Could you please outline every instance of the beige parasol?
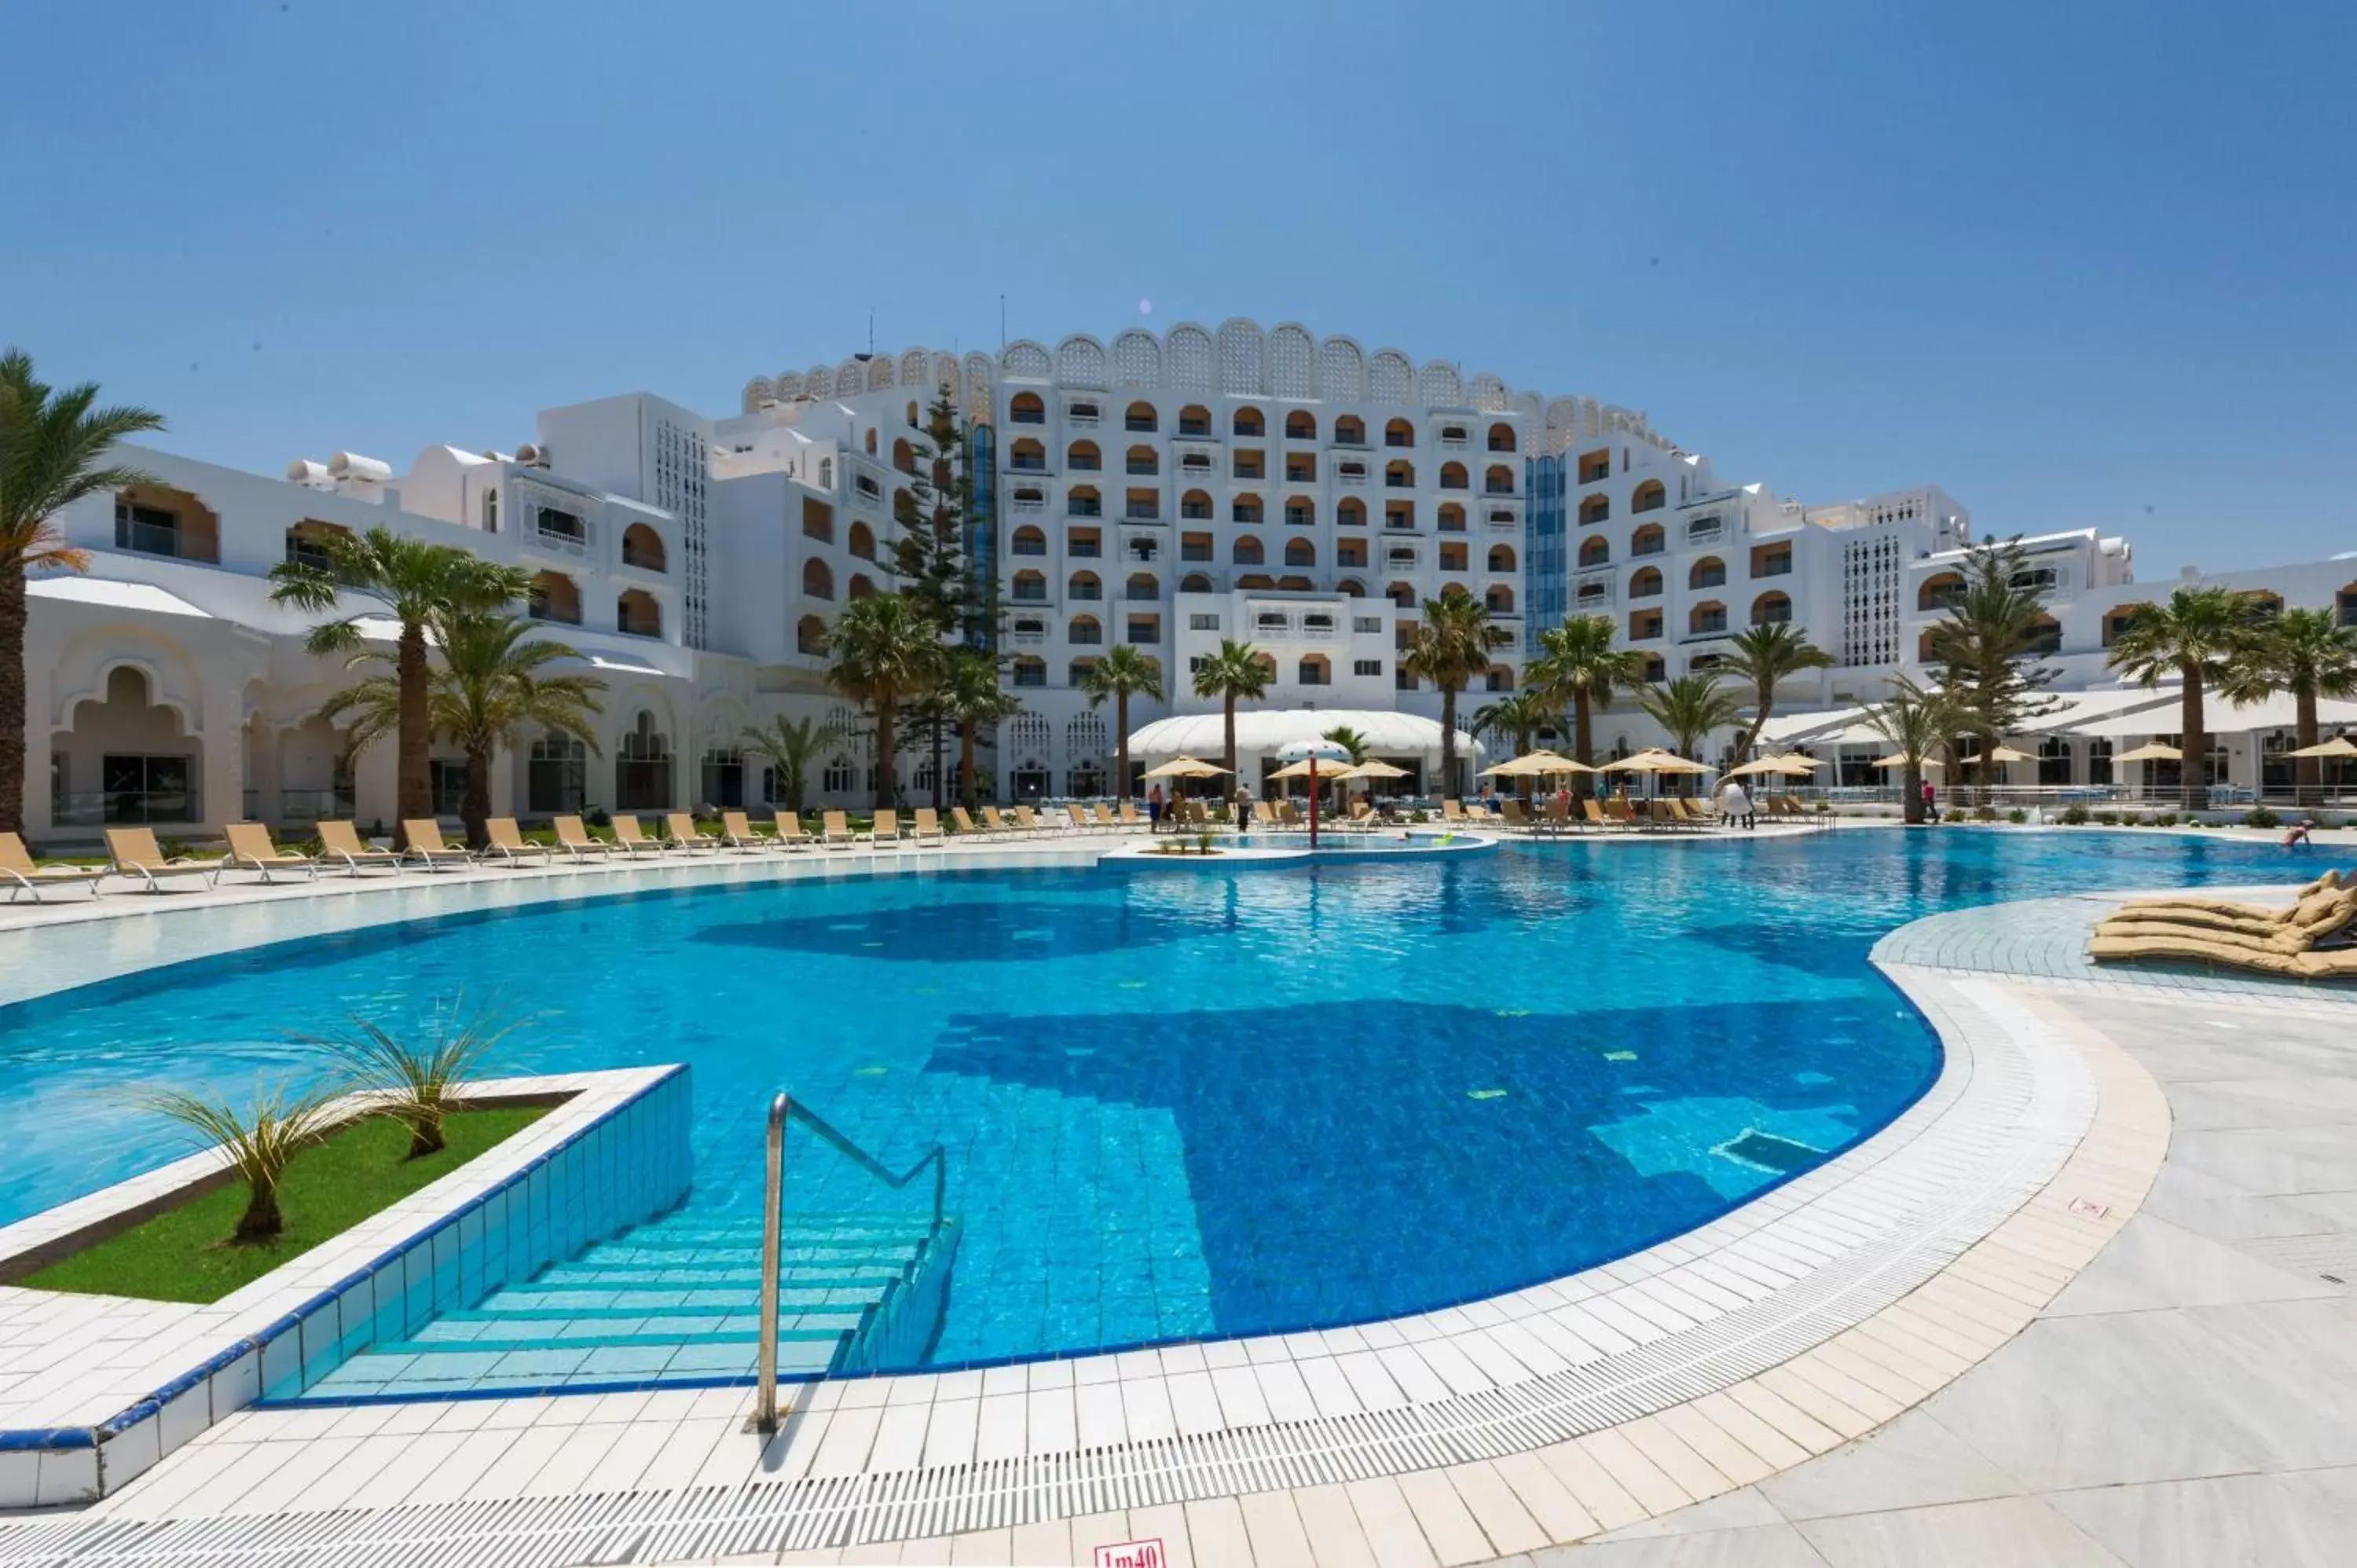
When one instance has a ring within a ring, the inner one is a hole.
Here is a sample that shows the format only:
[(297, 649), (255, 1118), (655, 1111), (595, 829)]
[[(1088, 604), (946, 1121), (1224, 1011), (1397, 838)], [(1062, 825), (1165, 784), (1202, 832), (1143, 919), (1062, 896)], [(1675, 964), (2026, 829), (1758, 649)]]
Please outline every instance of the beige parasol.
[(1704, 774), (1713, 770), (1707, 767), (1657, 747), (1605, 764), (1598, 771), (1605, 772), (1622, 771), (1670, 774)]
[(1768, 757), (1750, 762), (1727, 770), (1726, 777), (1734, 778), (1764, 775), (1794, 776), (1806, 776), (1813, 772), (1813, 767), (1795, 767), (1790, 758)]
[(1175, 778), (1208, 778), (1227, 774), (1230, 770), (1214, 764), (1182, 755), (1146, 772), (1142, 777), (1148, 779)]
[[(2001, 764), (2035, 761), (2039, 759), (2035, 756), (2017, 749), (2000, 745), (1986, 753), (1986, 760)], [(1965, 762), (1975, 762), (1981, 759), (1977, 756), (1960, 759)]]
[(1331, 775), (1338, 780), (1358, 781), (1407, 777), (1409, 770), (1375, 758), (1370, 758), (1351, 768)]
[(2180, 748), (2159, 743), (2152, 743), (2119, 755), (2112, 759), (2116, 762), (2183, 761), (2183, 757)]
[[(1903, 754), (1895, 754), (1874, 760), (1869, 766), (1878, 769), (1888, 769), (1904, 768), (1910, 759)], [(1944, 766), (1940, 760), (1929, 757), (1917, 759), (1919, 767), (1926, 768), (1938, 768)]]
[(1484, 772), (1484, 776), (1512, 778), (1535, 777), (1595, 772), (1599, 770), (1549, 751), (1538, 750), (1497, 765)]
[(2309, 757), (2347, 759), (2357, 758), (2357, 744), (2352, 744), (2346, 736), (2336, 736), (2330, 739), (2313, 746), (2290, 751), (2285, 755), (2297, 758)]
[[(1313, 776), (1313, 762), (1305, 758), (1275, 770), (1267, 776), (1272, 780), (1307, 779)], [(1324, 767), (1316, 768), (1315, 776), (1321, 784), (1338, 781), (1347, 776), (1350, 770), (1347, 765), (1339, 768), (1328, 761)]]
[(1789, 753), (1764, 759), (1774, 762), (1795, 773), (1813, 773), (1817, 769), (1832, 765), (1828, 759), (1814, 757), (1803, 754)]

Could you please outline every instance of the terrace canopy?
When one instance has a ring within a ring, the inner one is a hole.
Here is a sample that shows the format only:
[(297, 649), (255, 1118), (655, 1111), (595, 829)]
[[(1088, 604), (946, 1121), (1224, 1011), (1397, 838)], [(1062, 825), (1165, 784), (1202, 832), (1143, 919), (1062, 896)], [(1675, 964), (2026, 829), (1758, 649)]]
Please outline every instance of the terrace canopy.
[[(1308, 709), (1245, 709), (1235, 715), (1239, 774), (1257, 789), (1277, 764), (1277, 753), (1287, 745), (1316, 740), (1336, 727), (1347, 727), (1364, 739), (1364, 755), (1407, 767), (1420, 782), (1437, 780), (1441, 754), (1441, 727), (1436, 720), (1394, 710)], [(1130, 735), (1130, 755), (1151, 762), (1178, 755), (1216, 758), (1224, 755), (1223, 714), (1214, 712), (1178, 714), (1150, 723)], [(1482, 748), (1474, 737), (1459, 729), (1455, 747), (1460, 767), (1478, 763)]]

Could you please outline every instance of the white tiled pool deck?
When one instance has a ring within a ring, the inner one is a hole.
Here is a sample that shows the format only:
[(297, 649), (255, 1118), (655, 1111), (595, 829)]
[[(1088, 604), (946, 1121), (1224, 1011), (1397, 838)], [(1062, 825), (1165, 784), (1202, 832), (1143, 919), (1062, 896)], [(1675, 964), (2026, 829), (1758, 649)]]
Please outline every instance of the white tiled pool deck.
[[(1964, 963), (1929, 967), (1884, 956), (1885, 968), (1939, 1026), (1949, 1058), (1932, 1093), (1861, 1147), (1693, 1233), (1583, 1274), (1461, 1308), (1330, 1333), (1218, 1342), (958, 1373), (824, 1383), (768, 1443), (742, 1431), (749, 1394), (737, 1390), (247, 1412), (219, 1424), (123, 1492), (83, 1512), (0, 1530), (0, 1563), (142, 1561), (656, 1562), (752, 1553), (758, 1561), (1087, 1563), (1097, 1544), (1159, 1538), (1171, 1563), (1465, 1563), (1633, 1528), (1843, 1447), (1940, 1390), (2018, 1335), (2135, 1214), (2169, 1146), (2169, 1110), (2149, 1073), (2050, 994)], [(138, 938), (92, 932), (87, 960), (119, 969), (212, 950), (228, 921), (156, 920)], [(339, 902), (376, 918), (526, 894), (526, 873)], [(751, 873), (701, 864), (651, 874), (675, 880)]]

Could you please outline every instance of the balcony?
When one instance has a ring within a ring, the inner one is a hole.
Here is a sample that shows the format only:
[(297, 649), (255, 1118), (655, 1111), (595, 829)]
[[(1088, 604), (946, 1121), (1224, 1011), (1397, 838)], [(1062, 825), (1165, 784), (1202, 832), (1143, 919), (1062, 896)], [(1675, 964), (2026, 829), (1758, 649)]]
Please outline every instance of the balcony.
[(1365, 486), (1368, 478), (1367, 471), (1363, 466), (1345, 462), (1339, 467), (1335, 476), (1338, 483), (1347, 486)]
[(1010, 547), (1009, 553), (1016, 556), (1044, 556), (1048, 553), (1044, 542), (1028, 541), (1017, 540)]
[(1009, 472), (1022, 474), (1045, 474), (1049, 470), (1043, 457), (1015, 456), (1010, 458), (1006, 467)]
[(1707, 521), (1697, 521), (1689, 525), (1685, 532), (1685, 538), (1688, 543), (1696, 543), (1717, 542), (1722, 538), (1724, 530), (1716, 520)]
[(1439, 444), (1443, 448), (1463, 449), (1469, 446), (1469, 438), (1462, 432), (1444, 432), (1439, 439)]
[(1016, 630), (1009, 634), (1009, 642), (1016, 647), (1039, 647), (1045, 645), (1046, 638), (1045, 632)]
[(1011, 603), (1025, 605), (1045, 605), (1053, 601), (1043, 586), (1036, 586), (1018, 583), (1014, 585), (1009, 596)]
[(1009, 411), (1009, 421), (1012, 424), (1045, 424), (1045, 409), (1017, 407)]
[(1009, 503), (1009, 511), (1017, 514), (1030, 513), (1045, 513), (1046, 504), (1043, 499), (1034, 498), (1032, 499), (1017, 499)]
[(1097, 585), (1081, 584), (1071, 587), (1066, 596), (1073, 602), (1100, 602), (1103, 597), (1102, 590)]
[(1157, 428), (1157, 422), (1151, 416), (1125, 415), (1124, 424), (1126, 431), (1135, 433), (1154, 433)]
[(1075, 517), (1101, 517), (1103, 513), (1102, 500), (1068, 498), (1066, 515)]
[(1076, 405), (1066, 412), (1065, 418), (1067, 424), (1074, 426), (1094, 428), (1100, 424), (1100, 414), (1090, 405)]
[(1312, 484), (1316, 482), (1314, 469), (1307, 467), (1288, 464), (1285, 471), (1286, 482), (1297, 484)]
[(1494, 481), (1485, 483), (1483, 493), (1488, 496), (1498, 497), (1513, 497), (1517, 492), (1511, 482), (1501, 484)]
[(1214, 439), (1211, 425), (1202, 421), (1182, 420), (1178, 425), (1177, 434), (1179, 437), (1194, 439)]
[(1182, 520), (1201, 521), (1209, 521), (1213, 519), (1215, 515), (1214, 510), (1208, 505), (1200, 503), (1183, 503), (1179, 513)]
[(1679, 639), (1682, 644), (1695, 643), (1723, 639), (1728, 636), (1727, 624), (1724, 615), (1706, 618), (1699, 626)]
[(1791, 575), (1793, 564), (1790, 556), (1771, 558), (1761, 564), (1752, 575), (1759, 578), (1780, 576)]
[(1157, 504), (1144, 501), (1131, 501), (1126, 504), (1124, 515), (1125, 521), (1132, 522), (1159, 523), (1162, 520)]
[(119, 550), (188, 560), (218, 563), (217, 550), (206, 552), (200, 541), (180, 528), (177, 522), (156, 523), (117, 517), (115, 528), (115, 547)]
[[(1097, 472), (1102, 470), (1102, 460), (1098, 457), (1083, 454), (1068, 456), (1067, 468), (1073, 471)], [(1013, 469), (1026, 471), (1020, 464), (1010, 465)]]
[(1410, 489), (1414, 488), (1411, 480), (1405, 476), (1396, 474), (1386, 474), (1385, 478), (1385, 488)]
[(1493, 510), (1488, 513), (1487, 521), (1491, 528), (1500, 530), (1514, 530), (1521, 526), (1520, 519), (1512, 510)]
[(1088, 559), (1100, 558), (1102, 553), (1101, 544), (1094, 541), (1074, 541), (1068, 545), (1067, 553), (1069, 557), (1078, 559)]
[(1137, 603), (1158, 603), (1162, 596), (1158, 587), (1150, 588), (1140, 585), (1131, 585), (1125, 588), (1123, 597), (1125, 602)]

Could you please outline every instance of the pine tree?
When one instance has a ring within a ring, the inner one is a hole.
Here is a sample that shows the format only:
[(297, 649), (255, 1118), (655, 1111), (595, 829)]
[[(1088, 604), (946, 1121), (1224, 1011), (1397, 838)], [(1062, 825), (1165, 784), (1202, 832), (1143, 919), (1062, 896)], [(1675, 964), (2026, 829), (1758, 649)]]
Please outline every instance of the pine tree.
[[(899, 532), (883, 564), (899, 592), (944, 638), (995, 655), (999, 606), (996, 577), (969, 551), (966, 531), (974, 502), (968, 435), (954, 399), (944, 390), (928, 406), (922, 441), (916, 443), (909, 491), (911, 504), (898, 516)], [(902, 716), (909, 734), (929, 748), (932, 765), (934, 806), (942, 804), (945, 745), (959, 727), (956, 714), (942, 701), (927, 701), (912, 705)]]

